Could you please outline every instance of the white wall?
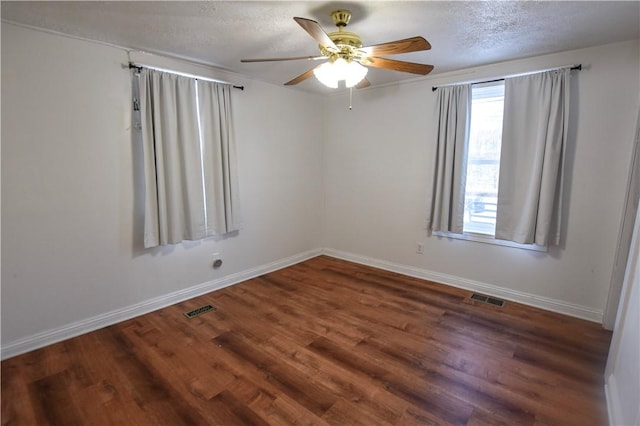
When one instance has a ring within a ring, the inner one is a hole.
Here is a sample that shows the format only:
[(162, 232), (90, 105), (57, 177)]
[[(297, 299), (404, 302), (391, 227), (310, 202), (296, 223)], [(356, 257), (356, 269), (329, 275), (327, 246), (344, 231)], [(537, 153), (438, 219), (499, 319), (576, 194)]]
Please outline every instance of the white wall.
[[(117, 48), (31, 30), (2, 23), (2, 348), (48, 330), (55, 330), (149, 300), (317, 249), (320, 241), (322, 128), (318, 118), (322, 113), (319, 97), (228, 75), (217, 76), (245, 85), (245, 90), (232, 92), (239, 160), (239, 176), (244, 226), (238, 235), (218, 241), (212, 239), (145, 251), (141, 243), (142, 223), (140, 149), (130, 141), (130, 71), (122, 66), (128, 62), (127, 53)], [(221, 252), (224, 263), (220, 271), (211, 269), (211, 253)], [(206, 74), (204, 69), (183, 70)]]
[[(348, 100), (345, 95), (332, 96), (326, 103), (326, 121), (334, 124), (335, 131), (325, 141), (325, 222), (324, 245), (339, 256), (468, 287), (478, 287), (500, 295), (596, 320), (601, 318), (611, 274), (626, 186), (638, 101), (640, 73), (637, 42), (626, 42), (487, 66), (399, 85), (366, 89), (354, 92), (353, 111), (347, 111)], [(544, 253), (466, 241), (426, 236), (424, 223), (431, 185), (431, 163), (434, 154), (433, 133), (435, 94), (431, 89), (433, 85), (494, 78), (515, 73), (577, 63), (583, 64), (583, 71), (574, 73), (571, 138), (567, 162), (567, 214), (562, 247), (555, 247)], [(424, 254), (416, 254), (416, 242), (425, 243)]]

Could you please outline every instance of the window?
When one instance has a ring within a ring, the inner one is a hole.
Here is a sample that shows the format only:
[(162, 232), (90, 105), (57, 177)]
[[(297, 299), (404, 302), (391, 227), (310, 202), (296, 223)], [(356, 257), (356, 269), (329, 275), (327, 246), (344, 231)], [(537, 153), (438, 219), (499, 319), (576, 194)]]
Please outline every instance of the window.
[(472, 86), (471, 114), (467, 158), (463, 232), (494, 236), (495, 232), (501, 145), (504, 102), (504, 81)]
[(460, 238), (538, 249), (560, 244), (562, 219), (564, 160), (568, 132), (570, 67), (506, 78), (502, 83), (497, 81), (480, 84), (461, 84), (440, 88), (436, 98), (437, 105), (434, 129), (435, 153), (433, 167), (433, 182), (431, 204), (426, 228), (436, 234)]
[(496, 220), (503, 125), (505, 81), (498, 81), (473, 85), (471, 91), (471, 104), (464, 201), (463, 234), (440, 233), (449, 237), (542, 251), (546, 248), (533, 244), (521, 244), (509, 241), (495, 239)]
[(134, 78), (134, 90), (139, 92), (140, 127), (143, 150), (145, 182), (145, 221), (144, 244), (145, 248), (179, 243), (186, 240), (200, 240), (211, 236), (227, 234), (238, 230), (240, 223), (235, 157), (235, 145), (231, 130), (230, 85), (211, 82), (153, 69), (142, 68), (138, 77)]
[(533, 244), (524, 244), (495, 238), (498, 206), (498, 194), (503, 133), (503, 121), (505, 105), (505, 81), (501, 80), (492, 82), (471, 85), (468, 93), (470, 98), (468, 113), (468, 123), (466, 147), (466, 156), (463, 163), (466, 177), (461, 197), (464, 210), (461, 214), (459, 231), (440, 229), (435, 231), (436, 235), (541, 251), (545, 251), (546, 247)]

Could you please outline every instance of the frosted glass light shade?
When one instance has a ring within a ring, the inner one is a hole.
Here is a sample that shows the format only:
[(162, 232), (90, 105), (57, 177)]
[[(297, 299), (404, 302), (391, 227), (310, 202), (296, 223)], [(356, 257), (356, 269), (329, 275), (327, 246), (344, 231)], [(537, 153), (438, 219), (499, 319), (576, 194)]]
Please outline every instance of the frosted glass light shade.
[(348, 62), (342, 58), (338, 58), (333, 62), (327, 62), (318, 67), (314, 70), (314, 74), (318, 80), (326, 86), (332, 88), (337, 88), (339, 81), (344, 80), (347, 87), (352, 87), (359, 83), (363, 79), (364, 79), (368, 71), (367, 68), (354, 61)]

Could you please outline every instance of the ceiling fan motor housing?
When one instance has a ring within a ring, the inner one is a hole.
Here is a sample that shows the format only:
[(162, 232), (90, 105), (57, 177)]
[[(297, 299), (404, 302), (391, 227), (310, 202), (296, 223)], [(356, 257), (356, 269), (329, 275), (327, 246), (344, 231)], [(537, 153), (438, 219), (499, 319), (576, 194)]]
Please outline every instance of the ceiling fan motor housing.
[(348, 63), (354, 60), (360, 60), (357, 50), (363, 46), (360, 36), (355, 33), (348, 31), (344, 31), (344, 27), (348, 24), (351, 18), (351, 12), (347, 10), (336, 10), (331, 13), (331, 16), (334, 23), (338, 27), (338, 31), (331, 32), (327, 35), (340, 50), (337, 52), (331, 51), (320, 46), (321, 53), (332, 61), (334, 61), (339, 58), (345, 59)]
[(358, 48), (362, 47), (362, 42), (360, 38), (356, 33), (345, 31), (339, 30), (341, 31), (332, 32), (328, 34), (329, 38), (339, 47), (342, 45), (351, 46), (355, 48)]

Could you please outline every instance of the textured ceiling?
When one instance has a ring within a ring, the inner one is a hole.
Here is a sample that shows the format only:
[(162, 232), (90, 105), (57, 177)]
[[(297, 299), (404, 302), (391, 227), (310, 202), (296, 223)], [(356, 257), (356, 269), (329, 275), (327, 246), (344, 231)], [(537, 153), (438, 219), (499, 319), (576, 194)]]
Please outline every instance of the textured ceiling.
[[(0, 3), (2, 20), (109, 43), (128, 48), (183, 58), (211, 65), (274, 84), (281, 84), (318, 64), (305, 61), (258, 63), (239, 63), (242, 58), (305, 56), (318, 54), (317, 43), (291, 18), (298, 16), (317, 20), (328, 33), (335, 30), (329, 14), (334, 9), (350, 9), (353, 14), (348, 30), (358, 33), (366, 46), (421, 35), (431, 43), (432, 50), (392, 56), (396, 59), (435, 65), (434, 74), (480, 65), (615, 42), (640, 38), (640, 2), (564, 2), (512, 1), (456, 2), (418, 1), (405, 2), (389, 1), (321, 2), (252, 1), (168, 2), (139, 1), (123, 2), (4, 2)], [(368, 78), (373, 85), (414, 78), (416, 75), (392, 71), (371, 69)], [(329, 92), (314, 79), (308, 79), (293, 88), (322, 93)]]

